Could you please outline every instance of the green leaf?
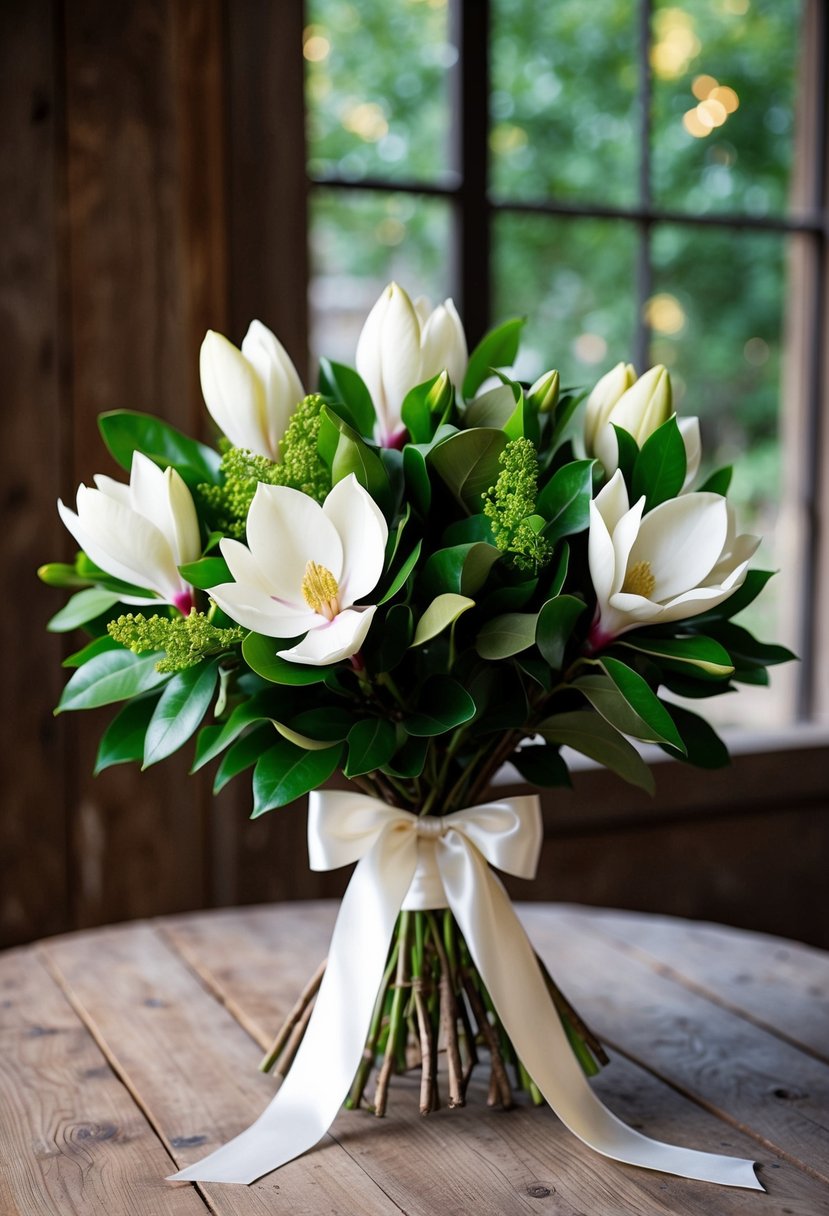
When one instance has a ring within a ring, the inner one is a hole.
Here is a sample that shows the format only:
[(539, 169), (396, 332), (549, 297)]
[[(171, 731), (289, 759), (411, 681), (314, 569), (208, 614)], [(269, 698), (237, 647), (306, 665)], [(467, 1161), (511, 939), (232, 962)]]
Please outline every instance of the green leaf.
[(229, 747), (218, 766), (213, 783), (213, 794), (218, 794), (230, 780), (246, 769), (254, 765), (273, 740), (273, 729), (270, 723), (258, 727), (243, 735)]
[(362, 379), (356, 371), (342, 364), (320, 358), (319, 390), (322, 395), (343, 403), (348, 409), (361, 433), (367, 437), (372, 436), (376, 419), (376, 415), (369, 391)]
[(578, 460), (560, 467), (539, 493), (536, 503), (536, 509), (547, 521), (543, 534), (550, 544), (554, 544), (562, 538), (585, 530), (589, 525), (593, 475), (596, 460)]
[(523, 318), (516, 318), (505, 322), (487, 333), (471, 353), (463, 383), (463, 395), (466, 400), (470, 399), (493, 369), (513, 365), (518, 352), (521, 332), (525, 322)]
[(156, 671), (155, 666), (161, 656), (156, 653), (138, 656), (127, 650), (120, 648), (116, 650), (108, 650), (95, 656), (75, 672), (64, 689), (55, 713), (66, 711), (94, 708), (124, 700), (148, 691), (168, 681), (170, 675)]
[(384, 621), (377, 627), (376, 622), (367, 643), (367, 660), (370, 670), (380, 673), (392, 671), (403, 658), (410, 645), (414, 631), (413, 615), (410, 607), (405, 604), (394, 604), (388, 612)]
[(85, 587), (89, 585), (90, 580), (79, 575), (73, 564), (61, 563), (48, 563), (39, 567), (37, 571), (38, 578), (47, 585), (60, 588), (73, 587)]
[(646, 498), (645, 510), (650, 511), (661, 503), (677, 496), (682, 488), (687, 470), (687, 461), (685, 447), (674, 415), (652, 433), (643, 445), (634, 465), (632, 477), (631, 499), (634, 503), (644, 494)]
[(640, 449), (635, 439), (628, 431), (614, 423), (613, 427), (616, 435), (618, 455), (618, 467), (622, 472), (626, 485), (631, 488), (634, 469), (638, 458)]
[(419, 736), (433, 736), (447, 732), (468, 721), (475, 715), (475, 703), (460, 683), (448, 676), (436, 675), (427, 680), (420, 694), (417, 711), (405, 718), (403, 724), (409, 734)]
[(654, 782), (651, 772), (634, 747), (600, 715), (591, 710), (563, 712), (549, 717), (538, 726), (539, 733), (548, 741), (562, 746), (566, 745), (606, 767), (630, 783), (652, 794), (654, 790)]
[(484, 585), (492, 567), (502, 556), (501, 550), (493, 545), (483, 542), (472, 542), (438, 550), (429, 557), (422, 570), (421, 583), (424, 590), (434, 595), (443, 592), (453, 592), (467, 596), (474, 596)]
[(414, 507), (423, 516), (427, 515), (431, 504), (431, 486), (426, 461), (426, 452), (430, 450), (428, 445), (407, 444), (403, 450), (403, 467), (406, 492)]
[(464, 424), (466, 428), (476, 428), (485, 427), (506, 430), (507, 426), (516, 413), (517, 407), (515, 395), (511, 386), (503, 383), (490, 389), (474, 399), (469, 405), (464, 416)]
[(520, 582), (510, 585), (497, 588), (486, 596), (483, 605), (486, 616), (494, 616), (512, 612), (520, 612), (531, 600), (538, 586), (539, 580), (533, 576)]
[(122, 468), (130, 470), (134, 451), (138, 450), (162, 467), (173, 466), (191, 488), (200, 483), (219, 483), (220, 456), (216, 451), (190, 438), (157, 417), (129, 410), (116, 410), (101, 414), (98, 420), (99, 430), (110, 453)]
[[(427, 381), (414, 387), (406, 394), (401, 407), (401, 418), (414, 444), (428, 444), (431, 440), (440, 420), (431, 407), (430, 393), (442, 376), (440, 372)], [(449, 401), (451, 405), (451, 388)]]
[(581, 600), (569, 595), (559, 595), (547, 601), (542, 607), (538, 615), (536, 631), (536, 642), (543, 657), (552, 670), (562, 670), (566, 648), (578, 620), (586, 608), (586, 604)]
[(341, 743), (323, 750), (309, 751), (298, 748), (286, 740), (280, 740), (266, 751), (256, 763), (253, 778), (254, 807), (251, 818), (255, 818), (272, 809), (286, 805), (320, 786), (330, 778), (337, 766), (343, 751)]
[(730, 763), (730, 756), (726, 745), (709, 723), (699, 716), (682, 707), (671, 704), (670, 712), (685, 744), (685, 753), (669, 746), (663, 746), (663, 750), (676, 758), (705, 769), (714, 769), (726, 766)]
[(755, 569), (747, 572), (743, 583), (731, 596), (710, 612), (695, 618), (694, 625), (705, 624), (712, 620), (730, 619), (737, 615), (756, 599), (771, 578), (777, 572)]
[(388, 774), (406, 779), (412, 779), (420, 776), (424, 768), (430, 740), (426, 737), (411, 737), (407, 736), (391, 760), (383, 766), (382, 771)]
[(46, 627), (48, 631), (57, 633), (68, 632), (100, 616), (120, 601), (118, 595), (97, 587), (92, 587), (76, 593), (49, 621)]
[(682, 740), (668, 711), (641, 675), (615, 658), (606, 656), (599, 662), (607, 678), (600, 675), (585, 675), (576, 680), (573, 685), (583, 693), (598, 712), (620, 731), (643, 741), (669, 744), (684, 753)]
[(142, 761), (143, 755), (145, 734), (156, 705), (158, 698), (153, 695), (134, 699), (127, 702), (105, 730), (99, 742), (94, 769), (94, 776), (108, 768), (122, 763)]
[(587, 395), (587, 391), (575, 392), (566, 389), (561, 395), (555, 409), (553, 417), (553, 425), (547, 445), (553, 450), (564, 433), (571, 419), (577, 408)]
[(548, 744), (529, 744), (521, 748), (510, 757), (510, 761), (522, 776), (534, 786), (547, 787), (571, 786), (572, 784), (566, 763), (560, 754), (559, 748)]
[(289, 723), (279, 720), (273, 719), (273, 725), (280, 735), (297, 746), (307, 750), (320, 750), (330, 747), (332, 743), (345, 741), (354, 718), (348, 711), (335, 707), (304, 711), (292, 718)]
[(457, 500), (471, 514), (478, 514), (482, 508), (481, 495), (496, 482), (500, 470), (499, 459), (508, 441), (506, 435), (500, 430), (489, 428), (477, 428), (458, 432), (432, 448), (427, 459)]
[(195, 758), (190, 772), (195, 773), (232, 743), (246, 728), (254, 723), (272, 719), (279, 709), (270, 690), (241, 701), (232, 711), (226, 721), (214, 728), (206, 728), (201, 732), (197, 741)]
[(733, 466), (728, 465), (721, 468), (713, 472), (699, 488), (699, 492), (712, 492), (722, 496), (726, 496), (731, 483), (733, 472)]
[(339, 433), (331, 464), (332, 486), (353, 472), (358, 481), (388, 517), (392, 514), (392, 495), (388, 474), (378, 454), (366, 444), (362, 437), (330, 408), (323, 406), (322, 415)]
[(284, 641), (253, 633), (249, 633), (242, 644), (242, 654), (245, 661), (251, 669), (263, 678), (278, 684), (299, 686), (320, 683), (325, 679), (326, 667), (298, 664), (279, 657), (276, 652), (278, 648), (284, 648)]
[(418, 540), (412, 551), (405, 560), (395, 575), (389, 587), (378, 602), (378, 606), (383, 605), (400, 591), (417, 563), (422, 547), (422, 541)]
[(628, 634), (618, 645), (676, 664), (690, 665), (698, 670), (703, 676), (719, 680), (728, 677), (735, 670), (727, 650), (711, 638), (698, 635), (672, 639), (650, 638), (637, 633)]
[(534, 645), (538, 617), (538, 613), (521, 613), (517, 612), (502, 615), (487, 621), (478, 634), (475, 645), (478, 654), (483, 658), (489, 660), (500, 660), (521, 652)]
[(474, 599), (453, 593), (444, 593), (436, 597), (429, 605), (418, 621), (412, 645), (414, 647), (422, 645), (438, 635), (450, 625), (454, 623), (462, 613), (475, 606)]
[(559, 596), (565, 583), (569, 568), (570, 550), (569, 544), (565, 541), (561, 545), (557, 562), (551, 578), (548, 594), (548, 598), (555, 598)]
[(75, 571), (80, 578), (122, 598), (128, 596), (150, 597), (153, 593), (147, 589), (113, 577), (91, 561), (87, 554), (82, 551), (76, 555), (75, 564)]
[(65, 668), (78, 668), (100, 653), (123, 648), (108, 633), (94, 639), (81, 649), (64, 659), (61, 665)]
[(143, 761), (144, 769), (174, 753), (193, 735), (210, 707), (217, 681), (219, 660), (215, 659), (210, 662), (199, 664), (178, 673), (171, 679), (158, 702), (146, 732)]
[(357, 721), (348, 733), (348, 756), (344, 771), (346, 777), (350, 778), (374, 771), (387, 764), (397, 748), (397, 738), (394, 726), (387, 719), (372, 718)]
[(216, 586), (235, 581), (224, 558), (220, 556), (212, 557), (204, 557), (194, 562), (185, 564), (178, 567), (180, 573), (185, 580), (194, 587), (204, 590), (208, 590)]
[(765, 667), (795, 660), (797, 656), (785, 646), (764, 643), (755, 638), (748, 630), (729, 621), (724, 621), (710, 627), (716, 639), (726, 648), (736, 668)]

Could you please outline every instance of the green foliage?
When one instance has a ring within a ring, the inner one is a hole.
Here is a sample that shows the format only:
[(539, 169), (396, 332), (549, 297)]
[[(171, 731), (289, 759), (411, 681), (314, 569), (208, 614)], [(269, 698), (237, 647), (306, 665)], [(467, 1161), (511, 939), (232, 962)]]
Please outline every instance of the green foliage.
[(165, 652), (155, 665), (159, 672), (180, 672), (199, 664), (208, 656), (219, 654), (230, 649), (244, 638), (246, 632), (238, 626), (221, 628), (213, 624), (206, 615), (193, 609), (187, 617), (163, 617), (156, 615), (148, 618), (142, 614), (125, 614), (108, 624), (108, 633), (114, 640), (135, 654), (151, 652)]
[(504, 552), (511, 554), (515, 565), (522, 570), (535, 573), (552, 559), (552, 545), (541, 535), (536, 517), (536, 504), (538, 480), (538, 455), (535, 447), (529, 439), (521, 437), (509, 441), (499, 457), (500, 472), (496, 481), (483, 495), (483, 512), (490, 519), (496, 546)]

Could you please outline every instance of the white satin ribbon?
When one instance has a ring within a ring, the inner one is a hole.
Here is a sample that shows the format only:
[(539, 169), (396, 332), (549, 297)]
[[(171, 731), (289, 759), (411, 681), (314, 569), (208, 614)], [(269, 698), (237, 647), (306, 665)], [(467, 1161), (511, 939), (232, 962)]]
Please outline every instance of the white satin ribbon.
[(602, 1104), (587, 1082), (552, 1003), (532, 947), (501, 882), (489, 866), (526, 879), (535, 875), (542, 836), (540, 807), (536, 796), (514, 797), (469, 808), (444, 817), (418, 817), (366, 795), (335, 791), (311, 793), (308, 831), (311, 868), (324, 871), (358, 861), (336, 920), (326, 969), (309, 1025), (285, 1081), (265, 1111), (248, 1129), (199, 1162), (172, 1176), (171, 1180), (249, 1183), (309, 1150), (329, 1131), (360, 1064), (399, 909), (451, 908), (494, 1005), (518, 1055), (553, 1110), (573, 1133), (604, 1156), (634, 1165), (725, 1185), (763, 1191), (751, 1161), (686, 1149), (656, 1141), (628, 1127)]

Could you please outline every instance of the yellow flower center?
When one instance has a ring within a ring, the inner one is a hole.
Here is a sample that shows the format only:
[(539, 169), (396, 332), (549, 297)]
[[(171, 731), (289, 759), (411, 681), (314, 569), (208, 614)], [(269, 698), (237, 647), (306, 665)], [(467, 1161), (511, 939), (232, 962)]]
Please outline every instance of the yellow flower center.
[(649, 561), (641, 561), (636, 563), (628, 570), (621, 591), (641, 596), (645, 598), (650, 598), (655, 590), (656, 580), (652, 572), (651, 565)]
[(307, 564), (301, 585), (302, 594), (309, 607), (331, 621), (340, 611), (338, 600), (339, 589), (337, 581), (333, 575), (325, 566), (309, 560)]

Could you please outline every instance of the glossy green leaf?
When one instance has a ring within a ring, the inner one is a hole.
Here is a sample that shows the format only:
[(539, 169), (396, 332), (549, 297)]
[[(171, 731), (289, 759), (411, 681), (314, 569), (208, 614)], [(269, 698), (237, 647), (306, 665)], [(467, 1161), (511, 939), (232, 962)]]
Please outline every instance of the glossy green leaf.
[(431, 440), (447, 405), (451, 405), (451, 386), (444, 381), (440, 388), (446, 387), (447, 391), (436, 400), (434, 390), (438, 389), (438, 383), (442, 378), (442, 372), (425, 382), (414, 387), (406, 394), (401, 407), (401, 418), (414, 444), (428, 444)]
[(757, 639), (746, 629), (729, 621), (724, 621), (711, 626), (712, 635), (726, 648), (736, 668), (766, 667), (794, 660), (798, 657), (785, 646), (764, 643)]
[(616, 659), (606, 656), (600, 664), (605, 674), (588, 674), (578, 678), (573, 685), (586, 697), (597, 711), (618, 730), (642, 741), (670, 744), (682, 753), (684, 748), (671, 716), (642, 676)]
[(162, 467), (173, 466), (191, 488), (200, 483), (217, 483), (219, 479), (220, 456), (216, 451), (190, 438), (157, 417), (129, 410), (116, 410), (101, 414), (98, 420), (99, 430), (108, 449), (118, 464), (126, 470), (130, 469), (134, 451), (138, 450)]
[(434, 595), (444, 592), (452, 592), (467, 596), (473, 596), (483, 587), (493, 566), (502, 556), (502, 552), (496, 546), (483, 542), (472, 542), (438, 550), (429, 557), (422, 570), (420, 585), (425, 591)]
[(590, 710), (583, 710), (556, 714), (544, 720), (539, 726), (539, 733), (549, 742), (562, 746), (567, 746), (606, 767), (630, 783), (643, 789), (652, 794), (655, 790), (652, 773), (634, 747), (598, 713)]
[(381, 718), (371, 718), (356, 722), (348, 734), (348, 755), (344, 770), (346, 777), (350, 778), (375, 771), (389, 762), (397, 747), (397, 738), (395, 728), (389, 720)]
[(572, 785), (568, 768), (557, 747), (549, 744), (530, 744), (522, 747), (510, 757), (510, 761), (522, 776), (534, 786), (545, 787), (567, 787)]
[(632, 485), (633, 473), (640, 450), (635, 438), (627, 431), (614, 423), (613, 428), (617, 438), (618, 467), (622, 472), (625, 482), (629, 489)]
[(107, 651), (122, 649), (119, 643), (112, 638), (107, 633), (92, 640), (80, 650), (65, 658), (61, 665), (65, 668), (78, 668), (97, 655)]
[(285, 648), (286, 642), (250, 632), (242, 643), (242, 654), (245, 661), (252, 670), (265, 679), (277, 684), (300, 686), (321, 683), (325, 678), (326, 670), (325, 666), (313, 666), (294, 663), (278, 656), (276, 650)]
[(403, 468), (407, 496), (421, 516), (427, 515), (431, 504), (431, 486), (426, 461), (426, 445), (419, 445), (407, 444), (403, 450)]
[(63, 691), (56, 713), (72, 710), (90, 709), (124, 700), (141, 694), (161, 685), (170, 679), (169, 674), (156, 672), (155, 665), (161, 656), (155, 653), (138, 656), (123, 648), (101, 652), (76, 670)]
[(368, 388), (357, 372), (348, 366), (321, 357), (320, 361), (319, 390), (322, 395), (345, 404), (362, 435), (368, 437), (372, 436), (376, 419), (375, 411)]
[(429, 745), (429, 737), (406, 737), (390, 761), (383, 766), (382, 771), (388, 774), (406, 779), (412, 779), (420, 776), (424, 768)]
[(712, 492), (722, 496), (726, 496), (730, 486), (733, 474), (733, 466), (728, 465), (712, 472), (699, 488), (699, 492)]
[(327, 406), (321, 411), (327, 422), (338, 431), (337, 443), (331, 462), (332, 486), (350, 474), (354, 474), (357, 480), (389, 518), (392, 508), (392, 494), (388, 475), (382, 461), (376, 451), (369, 447), (359, 434)]
[(415, 567), (420, 556), (423, 541), (419, 540), (394, 576), (387, 590), (378, 602), (378, 605), (383, 605), (399, 592)]
[(322, 785), (332, 775), (340, 760), (343, 749), (341, 743), (323, 750), (310, 751), (301, 749), (283, 739), (272, 746), (259, 758), (254, 769), (253, 782), (254, 807), (251, 818), (255, 818), (270, 810), (286, 805)]
[(566, 464), (557, 470), (538, 495), (535, 509), (548, 521), (544, 529), (544, 537), (553, 545), (564, 537), (584, 531), (589, 525), (593, 475), (596, 462), (592, 460), (580, 460)]
[(706, 769), (714, 769), (726, 766), (730, 763), (730, 756), (726, 745), (710, 724), (698, 715), (684, 708), (671, 704), (670, 713), (683, 740), (685, 747), (684, 753), (674, 748), (666, 746), (662, 749), (677, 759), (686, 761), (694, 766)]
[(649, 511), (669, 499), (676, 497), (682, 488), (686, 476), (687, 461), (685, 448), (675, 415), (654, 431), (644, 443), (636, 459), (632, 474), (631, 501), (636, 502), (643, 494), (646, 499), (645, 511)]
[(553, 424), (547, 444), (551, 449), (555, 449), (565, 432), (577, 408), (587, 395), (586, 391), (575, 392), (571, 390), (567, 390), (561, 394), (553, 414)]
[(119, 602), (119, 595), (97, 587), (90, 587), (75, 594), (48, 622), (46, 627), (48, 631), (57, 633), (68, 632), (83, 625), (107, 612)]
[(463, 383), (463, 395), (466, 400), (470, 399), (493, 369), (512, 366), (518, 353), (521, 331), (525, 322), (523, 318), (515, 318), (501, 324), (487, 333), (471, 353)]
[(274, 735), (271, 723), (267, 723), (244, 734), (231, 745), (223, 756), (217, 769), (213, 785), (213, 793), (218, 794), (233, 778), (254, 765), (258, 759), (272, 743)]
[(539, 611), (536, 630), (536, 642), (543, 658), (552, 670), (558, 671), (562, 669), (566, 649), (576, 625), (587, 605), (581, 600), (569, 595), (559, 595), (547, 601)]
[(418, 698), (417, 710), (405, 718), (403, 724), (409, 734), (419, 736), (433, 736), (447, 732), (470, 720), (475, 715), (475, 703), (463, 686), (449, 676), (435, 675), (427, 681)]
[(436, 471), (458, 502), (474, 515), (481, 511), (483, 492), (491, 487), (496, 481), (500, 471), (499, 458), (507, 443), (507, 438), (502, 431), (490, 428), (478, 428), (458, 432), (432, 448), (426, 460)]
[(367, 662), (373, 672), (387, 672), (393, 670), (403, 658), (411, 643), (414, 631), (413, 614), (411, 608), (405, 604), (395, 604), (389, 610), (384, 621), (374, 628), (366, 644)]
[(52, 562), (40, 566), (37, 571), (38, 578), (46, 585), (59, 588), (76, 587), (88, 587), (90, 580), (78, 574), (73, 564)]
[(473, 599), (453, 593), (444, 593), (437, 596), (429, 605), (417, 623), (412, 646), (416, 647), (422, 645), (438, 635), (456, 621), (459, 616), (476, 605)]
[(157, 697), (147, 696), (133, 699), (125, 704), (103, 733), (98, 746), (94, 770), (96, 776), (107, 768), (124, 763), (141, 761), (144, 753), (144, 742), (146, 731), (157, 704)]
[(195, 562), (186, 564), (179, 567), (179, 571), (186, 582), (195, 587), (203, 590), (207, 590), (225, 583), (234, 582), (233, 577), (223, 557), (219, 556), (202, 557)]
[(712, 620), (730, 619), (736, 616), (755, 600), (776, 572), (755, 569), (747, 571), (744, 582), (735, 592), (712, 611), (694, 618), (694, 625), (698, 627), (703, 626)]
[(510, 386), (502, 383), (488, 390), (477, 397), (470, 403), (464, 416), (464, 425), (468, 428), (488, 427), (504, 430), (516, 412), (517, 406), (514, 392)]
[(162, 693), (147, 729), (144, 748), (143, 769), (176, 752), (195, 732), (210, 707), (217, 683), (219, 660), (215, 659), (179, 672), (172, 677)]
[(226, 721), (214, 728), (206, 728), (201, 732), (197, 741), (195, 758), (191, 772), (196, 772), (231, 744), (246, 728), (255, 723), (272, 719), (279, 711), (280, 707), (274, 699), (270, 689), (243, 700), (234, 707)]
[(734, 666), (726, 649), (711, 638), (699, 635), (680, 638), (652, 638), (642, 635), (637, 631), (631, 631), (617, 644), (624, 647), (676, 664), (686, 664), (698, 670), (703, 676), (719, 680), (727, 677), (733, 672)]
[(523, 651), (534, 645), (538, 617), (537, 613), (516, 613), (505, 613), (487, 621), (477, 635), (475, 646), (478, 653), (482, 658), (489, 660), (501, 660)]

